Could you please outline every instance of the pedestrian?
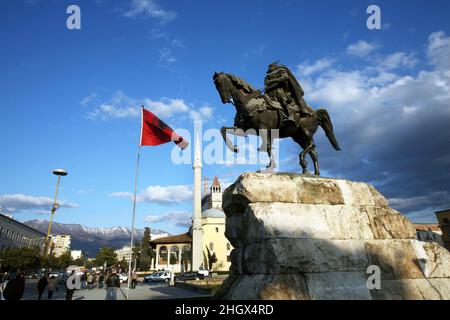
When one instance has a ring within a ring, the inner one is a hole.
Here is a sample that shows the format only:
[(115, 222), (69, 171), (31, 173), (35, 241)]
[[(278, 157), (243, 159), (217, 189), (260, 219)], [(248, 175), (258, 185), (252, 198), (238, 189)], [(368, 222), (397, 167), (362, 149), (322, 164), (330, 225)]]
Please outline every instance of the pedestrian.
[[(66, 300), (72, 300), (75, 289), (75, 285), (76, 281), (74, 278), (74, 280), (69, 286), (70, 281), (67, 280), (65, 284), (66, 290)], [(72, 279), (74, 274), (75, 274), (75, 270), (73, 270), (68, 278), (68, 279)]]
[(132, 287), (133, 290), (134, 288), (135, 290), (136, 286), (138, 279), (138, 273), (137, 275), (136, 271), (133, 271), (131, 278), (132, 282), (131, 281)]
[(57, 290), (57, 281), (56, 277), (52, 275), (49, 279), (48, 282), (48, 299), (52, 299), (53, 293), (53, 292)]
[(106, 298), (106, 300), (117, 300), (117, 289), (120, 288), (120, 279), (115, 270), (113, 269), (111, 274), (105, 282), (107, 291)]
[(87, 276), (85, 271), (81, 276), (81, 287), (82, 289), (86, 289), (87, 285), (86, 284), (87, 280)]
[(7, 273), (5, 273), (2, 277), (0, 281), (0, 300), (5, 300), (3, 293), (6, 287), (9, 280)]
[(103, 272), (101, 272), (98, 279), (98, 285), (101, 290), (103, 287), (103, 283), (105, 278)]
[(88, 273), (87, 278), (88, 291), (89, 290), (91, 290), (92, 289), (93, 277), (91, 273)]
[(44, 291), (47, 286), (48, 282), (47, 278), (45, 274), (42, 274), (42, 275), (37, 284), (38, 300), (41, 300), (42, 295)]
[(19, 274), (9, 280), (3, 292), (4, 299), (8, 301), (16, 301), (22, 299), (25, 287), (25, 282), (24, 275), (23, 273), (19, 273)]
[(92, 289), (96, 288), (95, 287), (95, 282), (97, 281), (97, 277), (95, 272), (92, 277)]

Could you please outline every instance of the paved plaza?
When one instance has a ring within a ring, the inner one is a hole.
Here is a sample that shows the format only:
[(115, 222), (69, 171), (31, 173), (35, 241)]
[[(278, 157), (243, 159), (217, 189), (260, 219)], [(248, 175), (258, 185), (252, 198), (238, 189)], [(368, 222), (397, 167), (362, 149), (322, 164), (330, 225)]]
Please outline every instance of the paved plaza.
[[(139, 283), (136, 287), (136, 289), (131, 289), (129, 299), (134, 300), (171, 299), (186, 298), (207, 298), (209, 295), (173, 286), (169, 286), (165, 283)], [(97, 287), (91, 290), (86, 289), (80, 290), (76, 290), (73, 296), (73, 300), (105, 300), (106, 292), (106, 288), (100, 289)], [(27, 280), (23, 300), (37, 300), (38, 298), (36, 288), (37, 284), (37, 280)], [(52, 300), (65, 300), (65, 288), (61, 283), (58, 287), (58, 291), (54, 292)], [(121, 287), (117, 292), (117, 300), (126, 300), (127, 283), (121, 285)], [(47, 295), (47, 288), (42, 296), (42, 300), (48, 300)]]

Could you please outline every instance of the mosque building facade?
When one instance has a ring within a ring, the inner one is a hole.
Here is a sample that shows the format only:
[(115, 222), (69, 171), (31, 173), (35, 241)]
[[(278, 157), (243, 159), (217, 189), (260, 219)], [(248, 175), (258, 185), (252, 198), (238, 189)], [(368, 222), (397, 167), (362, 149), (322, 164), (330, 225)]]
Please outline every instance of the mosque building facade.
[(230, 255), (232, 247), (225, 235), (225, 215), (222, 208), (222, 189), (219, 180), (216, 176), (208, 192), (205, 191), (201, 200), (201, 215), (200, 222), (202, 234), (201, 239), (202, 243), (193, 243), (192, 226), (187, 233), (155, 239), (150, 242), (153, 249), (155, 250), (156, 256), (153, 267), (157, 270), (171, 270), (176, 273), (188, 271), (192, 271), (192, 249), (194, 245), (198, 245), (202, 251), (203, 258), (199, 269), (206, 269), (212, 272), (227, 272), (231, 264), (230, 259)]

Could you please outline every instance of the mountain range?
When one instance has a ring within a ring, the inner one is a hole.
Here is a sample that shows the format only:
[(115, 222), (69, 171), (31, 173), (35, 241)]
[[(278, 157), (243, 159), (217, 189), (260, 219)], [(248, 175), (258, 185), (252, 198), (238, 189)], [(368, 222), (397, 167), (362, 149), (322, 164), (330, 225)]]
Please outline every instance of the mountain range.
[[(87, 227), (80, 224), (73, 224), (55, 223), (52, 224), (52, 234), (67, 235), (71, 235), (71, 250), (83, 250), (88, 257), (95, 257), (96, 254), (102, 246), (106, 246), (118, 249), (130, 244), (131, 229), (126, 227), (96, 228)], [(49, 222), (46, 220), (35, 219), (33, 220), (26, 221), (23, 223), (46, 234)], [(151, 239), (163, 236), (169, 236), (169, 233), (160, 229), (151, 229)], [(135, 238), (137, 241), (141, 241), (144, 233), (144, 229), (135, 229)]]

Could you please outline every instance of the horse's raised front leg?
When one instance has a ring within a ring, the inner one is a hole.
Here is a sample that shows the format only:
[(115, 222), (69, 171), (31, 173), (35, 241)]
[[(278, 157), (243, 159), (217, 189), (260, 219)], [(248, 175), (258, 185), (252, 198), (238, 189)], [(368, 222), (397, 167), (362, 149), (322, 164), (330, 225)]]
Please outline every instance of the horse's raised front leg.
[(239, 152), (239, 148), (235, 145), (232, 144), (231, 140), (227, 137), (227, 133), (234, 134), (235, 134), (238, 129), (237, 127), (222, 127), (221, 129), (221, 133), (224, 140), (228, 148), (233, 152), (237, 153)]

